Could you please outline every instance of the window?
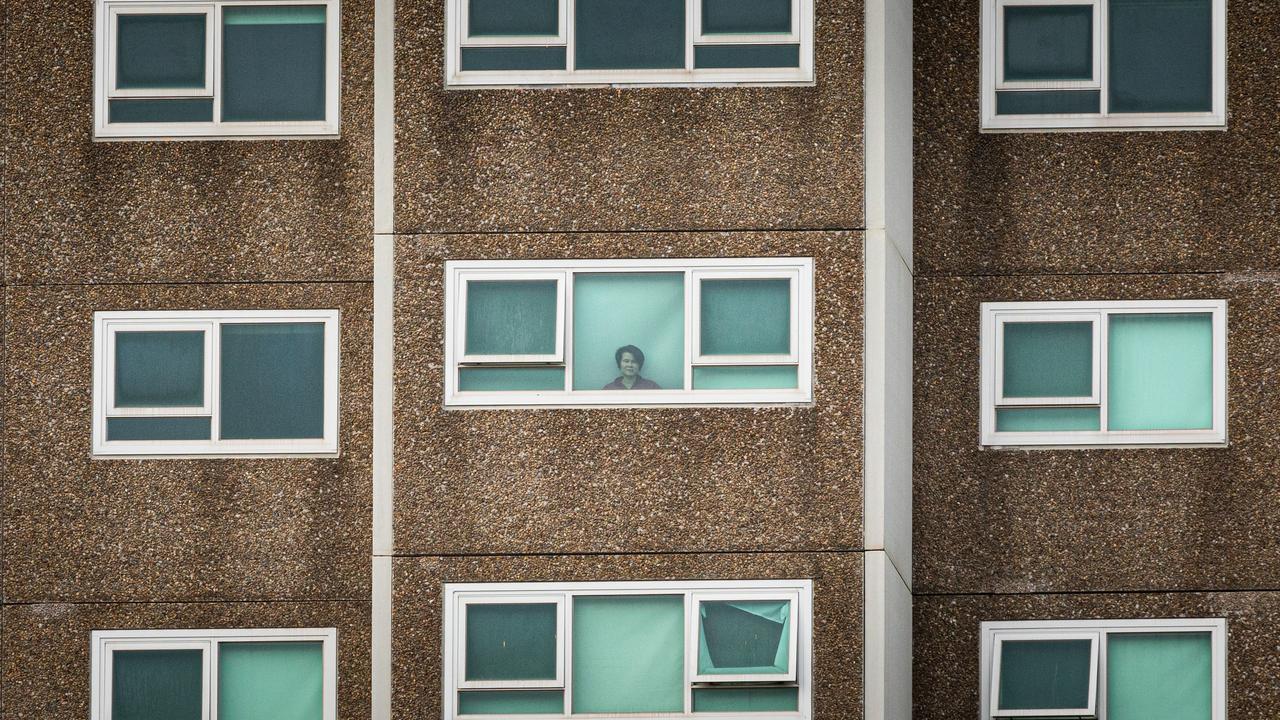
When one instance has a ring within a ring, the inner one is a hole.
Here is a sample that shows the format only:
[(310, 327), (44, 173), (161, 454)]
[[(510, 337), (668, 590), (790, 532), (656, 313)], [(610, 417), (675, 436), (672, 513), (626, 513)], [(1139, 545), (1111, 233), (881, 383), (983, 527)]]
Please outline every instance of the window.
[(1179, 619), (1173, 620), (1032, 621), (982, 623), (981, 703), (983, 718), (1094, 718), (1098, 720), (1149, 720), (1154, 717), (1182, 720), (1226, 720), (1226, 622), (1222, 619)]
[(1057, 446), (1219, 444), (1226, 443), (1226, 301), (1167, 301), (984, 303), (982, 307), (982, 443), (989, 446), (1048, 445)]
[(96, 105), (95, 135), (100, 138), (251, 137), (276, 136), (337, 137), (339, 102), (338, 0), (234, 0), (199, 2), (164, 0), (97, 0)]
[(91, 720), (255, 720), (266, 717), (281, 720), (336, 720), (336, 629), (255, 629), (251, 630), (129, 630), (93, 631), (92, 636)]
[(624, 714), (637, 718), (714, 716), (718, 712), (774, 720), (810, 718), (810, 642), (812, 587), (810, 581), (729, 581), (478, 584), (446, 584), (444, 718), (535, 714), (562, 718)]
[(212, 311), (100, 312), (95, 314), (93, 452), (100, 456), (143, 455), (335, 454), (337, 450), (338, 314), (337, 310), (299, 310), (295, 311)]
[(983, 0), (982, 129), (1042, 129), (1163, 127), (1208, 128), (1226, 126), (1226, 99), (1225, 0)]
[(698, 260), (457, 261), (446, 263), (447, 292), (446, 403), (453, 406), (792, 403), (811, 402), (812, 328), (812, 261), (806, 257)]
[(726, 83), (730, 84), (813, 83), (813, 0), (448, 0), (446, 72), (450, 86), (516, 85), (614, 85)]

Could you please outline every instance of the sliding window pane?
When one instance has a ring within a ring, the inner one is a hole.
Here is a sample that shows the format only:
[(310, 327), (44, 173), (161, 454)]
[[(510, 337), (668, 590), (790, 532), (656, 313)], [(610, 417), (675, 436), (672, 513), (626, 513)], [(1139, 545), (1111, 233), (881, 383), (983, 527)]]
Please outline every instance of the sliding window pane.
[(577, 0), (575, 13), (576, 69), (677, 69), (685, 67), (686, 37), (686, 0)]
[(326, 79), (326, 29), (325, 6), (234, 6), (223, 9), (223, 74), (222, 121), (319, 121), (325, 119)]
[(1109, 0), (1109, 109), (1116, 113), (1169, 112), (1207, 112), (1212, 110), (1213, 85), (1212, 36), (1212, 0)]
[(1133, 314), (1113, 315), (1110, 320), (1108, 351), (1108, 425), (1111, 430), (1187, 430), (1212, 428), (1213, 418), (1213, 341), (1212, 316), (1207, 313), (1189, 314)]
[(679, 713), (684, 709), (684, 598), (680, 596), (610, 596), (606, 597), (576, 597), (573, 604), (572, 713)]
[(699, 603), (699, 641), (698, 673), (706, 675), (749, 675), (787, 674), (790, 668), (789, 643), (790, 616), (791, 602), (784, 600), (703, 601)]
[(218, 678), (218, 707), (217, 720), (323, 720), (323, 647), (321, 642), (224, 642), (219, 645)]
[(1051, 6), (1009, 6), (1004, 8), (1004, 80), (1009, 81), (1091, 80), (1093, 76), (1093, 8), (1088, 5), (1055, 5)]
[(468, 9), (469, 35), (474, 37), (497, 36), (554, 36), (558, 34), (559, 26), (558, 12), (559, 0), (469, 0)]
[(320, 323), (252, 323), (248, 324), (224, 324), (221, 329), (221, 439), (299, 439), (324, 437), (324, 325)]
[(203, 650), (191, 649), (187, 650), (117, 650), (112, 652), (111, 720), (201, 720), (203, 701)]
[(1212, 653), (1210, 633), (1114, 633), (1108, 636), (1107, 691), (1107, 720), (1206, 720), (1212, 716)]
[(1088, 707), (1091, 664), (1091, 640), (1007, 640), (1002, 643), (1000, 665), (999, 709), (1007, 710), (1074, 709)]
[(557, 672), (557, 605), (553, 603), (490, 604), (473, 603), (466, 606), (466, 680), (555, 680)]
[(206, 84), (206, 14), (122, 14), (117, 16), (116, 84), (118, 89), (203, 89)]
[(792, 24), (791, 11), (791, 0), (702, 0), (702, 33), (707, 34), (746, 34), (769, 33), (790, 33)]
[(465, 352), (469, 355), (549, 355), (555, 353), (557, 341), (558, 296), (556, 280), (536, 280), (532, 281), (468, 281), (467, 286)]
[(701, 306), (700, 310), (701, 334), (701, 352), (705, 355), (789, 354), (791, 350), (791, 281), (784, 278), (701, 280)]
[(1067, 397), (1090, 397), (1093, 391), (1093, 324), (1088, 322), (1005, 322), (1003, 328), (1003, 396), (1011, 398)]
[(684, 384), (685, 348), (684, 274), (680, 273), (585, 273), (575, 275), (573, 323), (573, 390), (682, 389)]
[(197, 407), (204, 404), (205, 333), (200, 331), (129, 331), (115, 333), (115, 406), (121, 408)]

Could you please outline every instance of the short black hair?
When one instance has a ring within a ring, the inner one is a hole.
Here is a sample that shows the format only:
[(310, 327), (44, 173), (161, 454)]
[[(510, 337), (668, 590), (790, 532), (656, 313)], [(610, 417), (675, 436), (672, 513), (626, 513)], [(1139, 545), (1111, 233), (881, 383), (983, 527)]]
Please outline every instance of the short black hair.
[(625, 345), (615, 350), (615, 365), (620, 368), (621, 363), (621, 359), (624, 353), (630, 353), (642, 369), (645, 362), (645, 355), (639, 348), (633, 345)]

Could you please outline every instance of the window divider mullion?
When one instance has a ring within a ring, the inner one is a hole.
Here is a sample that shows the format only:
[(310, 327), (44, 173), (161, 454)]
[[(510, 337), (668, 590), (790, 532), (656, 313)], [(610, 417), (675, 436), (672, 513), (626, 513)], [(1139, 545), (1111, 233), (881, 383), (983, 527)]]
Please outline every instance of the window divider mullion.
[(210, 396), (208, 400), (210, 411), (210, 440), (215, 446), (221, 444), (220, 428), (221, 366), (221, 337), (222, 319), (215, 319), (210, 323), (209, 351), (211, 355), (209, 364), (210, 370), (209, 388)]
[(212, 34), (212, 45), (209, 49), (212, 62), (211, 93), (212, 97), (212, 124), (216, 127), (220, 127), (222, 123), (221, 100), (222, 74), (223, 14), (224, 5), (220, 3), (213, 3), (212, 8), (213, 25)]
[(1109, 325), (1111, 313), (1103, 311), (1099, 318), (1098, 382), (1099, 402), (1099, 431), (1104, 433), (1109, 432), (1108, 414), (1109, 374)]
[(1109, 10), (1109, 0), (1098, 0), (1097, 11), (1099, 15), (1097, 26), (1099, 28), (1098, 37), (1100, 65), (1098, 69), (1099, 83), (1099, 115), (1104, 118), (1110, 115), (1108, 98), (1109, 78)]

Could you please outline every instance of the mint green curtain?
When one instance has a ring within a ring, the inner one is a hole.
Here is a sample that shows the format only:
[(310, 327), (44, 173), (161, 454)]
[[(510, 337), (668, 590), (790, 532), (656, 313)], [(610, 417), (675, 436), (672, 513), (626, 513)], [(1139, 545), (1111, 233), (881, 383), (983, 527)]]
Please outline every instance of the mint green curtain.
[(459, 369), (459, 390), (464, 391), (563, 391), (565, 387), (565, 369), (561, 367), (467, 367)]
[(111, 696), (113, 720), (201, 720), (203, 679), (202, 650), (115, 650), (112, 655), (113, 666)]
[(517, 603), (487, 604), (473, 603), (466, 606), (466, 661), (465, 676), (467, 680), (532, 680), (555, 679), (557, 647), (557, 605), (553, 603)]
[(204, 374), (205, 342), (204, 333), (199, 331), (130, 331), (115, 333), (115, 406), (123, 408), (134, 407), (182, 407), (201, 406), (204, 401)]
[(222, 642), (218, 648), (218, 712), (216, 720), (323, 720), (323, 646), (321, 642)]
[(1030, 710), (1073, 709), (1087, 707), (1089, 698), (1091, 644), (1089, 640), (1005, 640), (1002, 645), (1000, 669), (999, 708), (1005, 710)]
[(726, 687), (724, 688), (695, 688), (692, 692), (692, 708), (694, 712), (749, 712), (782, 711), (793, 712), (798, 710), (798, 687)]
[(686, 0), (576, 0), (574, 22), (575, 44), (575, 67), (579, 69), (608, 69), (683, 68), (685, 60)]
[(222, 47), (222, 121), (311, 121), (324, 119), (326, 95), (326, 23), (324, 6), (265, 6), (228, 7), (223, 10)]
[(553, 280), (531, 281), (468, 281), (467, 289), (465, 346), (467, 355), (545, 355), (554, 353), (556, 348), (557, 300), (557, 282)]
[(1017, 398), (1054, 397), (1086, 397), (1092, 394), (1093, 339), (1092, 324), (1087, 322), (1006, 322), (1003, 326), (1003, 396)]
[(593, 713), (682, 712), (684, 705), (684, 598), (680, 596), (580, 596), (573, 600), (572, 666), (572, 713)]
[(1089, 431), (1096, 431), (1100, 429), (1100, 408), (1096, 407), (1076, 408), (1072, 407), (1029, 407), (1025, 408), (1001, 408), (996, 410), (996, 426), (998, 432)]
[(703, 601), (699, 603), (699, 645), (698, 674), (719, 675), (760, 674), (785, 674), (790, 670), (789, 643), (791, 601), (761, 600)]
[(326, 20), (325, 8), (319, 5), (309, 6), (267, 6), (259, 7), (236, 6), (224, 8), (224, 25), (290, 25), (325, 24)]
[(682, 389), (684, 376), (684, 275), (680, 273), (591, 273), (576, 275), (574, 279), (573, 336), (573, 390), (599, 390), (619, 376), (614, 353), (619, 347), (630, 344), (638, 347), (646, 357), (640, 375), (655, 382), (663, 389)]
[(458, 694), (458, 713), (462, 715), (512, 715), (535, 714), (562, 714), (564, 710), (563, 690), (489, 690), (485, 691), (463, 691)]
[(693, 368), (693, 379), (694, 389), (701, 390), (736, 389), (794, 389), (798, 387), (798, 368), (794, 366), (701, 366)]
[(1145, 430), (1208, 429), (1212, 427), (1213, 401), (1213, 357), (1212, 316), (1207, 313), (1186, 314), (1136, 314), (1112, 315), (1110, 319), (1108, 354), (1108, 423), (1111, 430)]
[(760, 279), (702, 279), (700, 289), (701, 351), (704, 355), (784, 354), (790, 352), (791, 309), (790, 304), (790, 280), (783, 278)]
[(1211, 716), (1212, 690), (1212, 653), (1210, 633), (1113, 633), (1108, 636), (1107, 689), (1107, 720), (1209, 720)]
[(265, 323), (223, 324), (221, 328), (221, 407), (220, 436), (225, 439), (321, 438), (324, 430), (324, 324), (309, 323)]

